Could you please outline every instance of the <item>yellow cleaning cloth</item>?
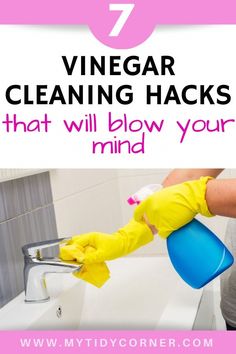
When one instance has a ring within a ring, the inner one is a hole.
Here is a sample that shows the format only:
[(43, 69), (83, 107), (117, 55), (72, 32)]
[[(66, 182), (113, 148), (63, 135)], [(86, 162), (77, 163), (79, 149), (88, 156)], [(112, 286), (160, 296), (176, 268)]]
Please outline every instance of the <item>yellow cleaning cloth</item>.
[[(100, 262), (102, 263), (83, 264), (79, 271), (73, 272), (73, 275), (99, 288), (103, 286), (106, 281), (110, 278), (110, 273), (108, 268), (105, 262)], [(69, 263), (74, 263), (81, 264), (80, 259), (84, 257), (84, 255), (89, 253), (94, 252), (94, 248), (90, 246), (83, 247), (79, 245), (70, 244), (70, 240), (68, 243), (61, 246), (60, 251), (59, 257), (63, 260)]]

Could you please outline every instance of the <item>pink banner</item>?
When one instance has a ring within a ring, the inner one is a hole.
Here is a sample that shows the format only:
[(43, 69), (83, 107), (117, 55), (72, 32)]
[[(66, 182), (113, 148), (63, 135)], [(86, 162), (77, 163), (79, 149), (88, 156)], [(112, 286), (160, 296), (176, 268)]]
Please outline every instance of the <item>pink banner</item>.
[(42, 0), (38, 2), (30, 0), (8, 0), (1, 3), (0, 19), (0, 23), (5, 24), (84, 24), (88, 25), (93, 33), (102, 43), (115, 48), (128, 48), (133, 47), (144, 41), (149, 37), (156, 25), (161, 24), (236, 24), (236, 4), (235, 0), (216, 1), (210, 0), (200, 0), (196, 1), (182, 0), (167, 0), (163, 1), (153, 0), (114, 0), (105, 0), (101, 1), (93, 0), (69, 0), (65, 1), (47, 0)]
[(123, 331), (43, 331), (16, 331), (14, 332), (4, 331), (0, 333), (1, 348), (6, 352), (13, 354), (29, 353), (30, 354), (68, 353), (75, 354), (81, 353), (86, 354), (100, 353), (109, 354), (113, 353), (120, 354), (126, 353), (129, 354), (153, 354), (159, 353), (172, 354), (176, 353), (197, 354), (207, 353), (216, 354), (220, 354), (224, 353), (231, 354), (235, 354), (235, 337), (234, 332), (214, 331)]

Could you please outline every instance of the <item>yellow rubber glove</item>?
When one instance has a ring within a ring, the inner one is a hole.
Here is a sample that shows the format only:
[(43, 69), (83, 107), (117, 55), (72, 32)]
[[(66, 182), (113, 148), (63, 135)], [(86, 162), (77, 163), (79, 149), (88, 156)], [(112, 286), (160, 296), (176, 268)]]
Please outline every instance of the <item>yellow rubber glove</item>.
[[(94, 232), (72, 237), (65, 247), (61, 247), (60, 256), (63, 260), (69, 260), (66, 258), (70, 257), (79, 263), (82, 263), (87, 265), (91, 264), (104, 262), (106, 260), (110, 260), (124, 256), (130, 253), (153, 240), (153, 234), (147, 224), (142, 221), (138, 222), (132, 219), (128, 224), (113, 234), (109, 234)], [(89, 246), (94, 250), (90, 252), (85, 252), (84, 249)]]
[[(102, 263), (84, 265), (77, 271), (73, 272), (74, 276), (92, 284), (93, 285), (99, 288), (104, 285), (104, 284), (110, 277), (110, 273), (107, 266), (104, 262)], [(95, 251), (93, 247), (88, 246), (83, 248), (72, 244), (69, 240), (66, 245), (60, 246), (60, 252), (59, 257), (64, 261), (68, 261), (68, 263), (78, 264), (77, 259), (84, 256), (84, 254), (90, 253)]]
[(183, 183), (164, 188), (157, 192), (156, 192), (143, 201), (135, 210), (134, 217), (136, 221), (141, 221), (145, 215), (150, 224), (154, 225), (157, 230), (159, 235), (166, 238), (174, 231), (188, 223), (199, 213), (208, 217), (213, 216), (208, 209), (205, 197), (206, 191), (206, 185), (209, 179), (213, 177), (202, 177), (198, 180), (188, 181)]

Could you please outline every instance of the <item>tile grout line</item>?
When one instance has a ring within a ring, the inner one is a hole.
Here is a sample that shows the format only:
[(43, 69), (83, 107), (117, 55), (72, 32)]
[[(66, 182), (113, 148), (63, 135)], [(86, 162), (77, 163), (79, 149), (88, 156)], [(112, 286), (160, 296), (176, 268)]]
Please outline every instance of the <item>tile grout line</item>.
[[(61, 198), (53, 199), (53, 202), (59, 202), (71, 197), (75, 196), (81, 193), (92, 190), (93, 188), (105, 185), (106, 183), (113, 182), (119, 182), (119, 179), (130, 178), (136, 177), (140, 177), (145, 176), (143, 177), (152, 176), (156, 174), (139, 174), (141, 175), (134, 174), (136, 175), (123, 176), (119, 176), (108, 179), (105, 181), (95, 184), (92, 185), (75, 192), (62, 197)], [(53, 191), (52, 183), (51, 181), (51, 187)], [(52, 194), (54, 194), (54, 193), (52, 190)]]
[(12, 220), (15, 220), (23, 216), (28, 215), (41, 209), (47, 208), (51, 206), (55, 207), (54, 206), (53, 200), (52, 202), (35, 208), (25, 212), (21, 214), (19, 214), (15, 216), (4, 220), (0, 222), (0, 225), (6, 223), (4, 222), (8, 222)]
[[(90, 191), (95, 188), (98, 187), (105, 185), (107, 183), (108, 183), (112, 182), (117, 181), (117, 177), (116, 177), (109, 179), (103, 182), (98, 183), (80, 190), (57, 199), (53, 199), (53, 202), (59, 202), (72, 197), (88, 191)], [(52, 194), (54, 194), (53, 191)]]

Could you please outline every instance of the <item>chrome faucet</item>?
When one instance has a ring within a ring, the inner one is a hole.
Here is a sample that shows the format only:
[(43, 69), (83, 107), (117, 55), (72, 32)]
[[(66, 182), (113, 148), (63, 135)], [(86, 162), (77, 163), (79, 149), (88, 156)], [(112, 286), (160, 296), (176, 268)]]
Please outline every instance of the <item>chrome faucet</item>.
[(71, 273), (79, 270), (81, 266), (64, 262), (61, 259), (53, 257), (42, 257), (41, 250), (50, 247), (58, 245), (62, 243), (68, 239), (57, 239), (28, 244), (22, 247), (22, 251), (24, 255), (24, 274), (25, 296), (25, 303), (35, 303), (48, 301), (50, 298), (47, 290), (46, 279), (45, 275), (48, 273)]

